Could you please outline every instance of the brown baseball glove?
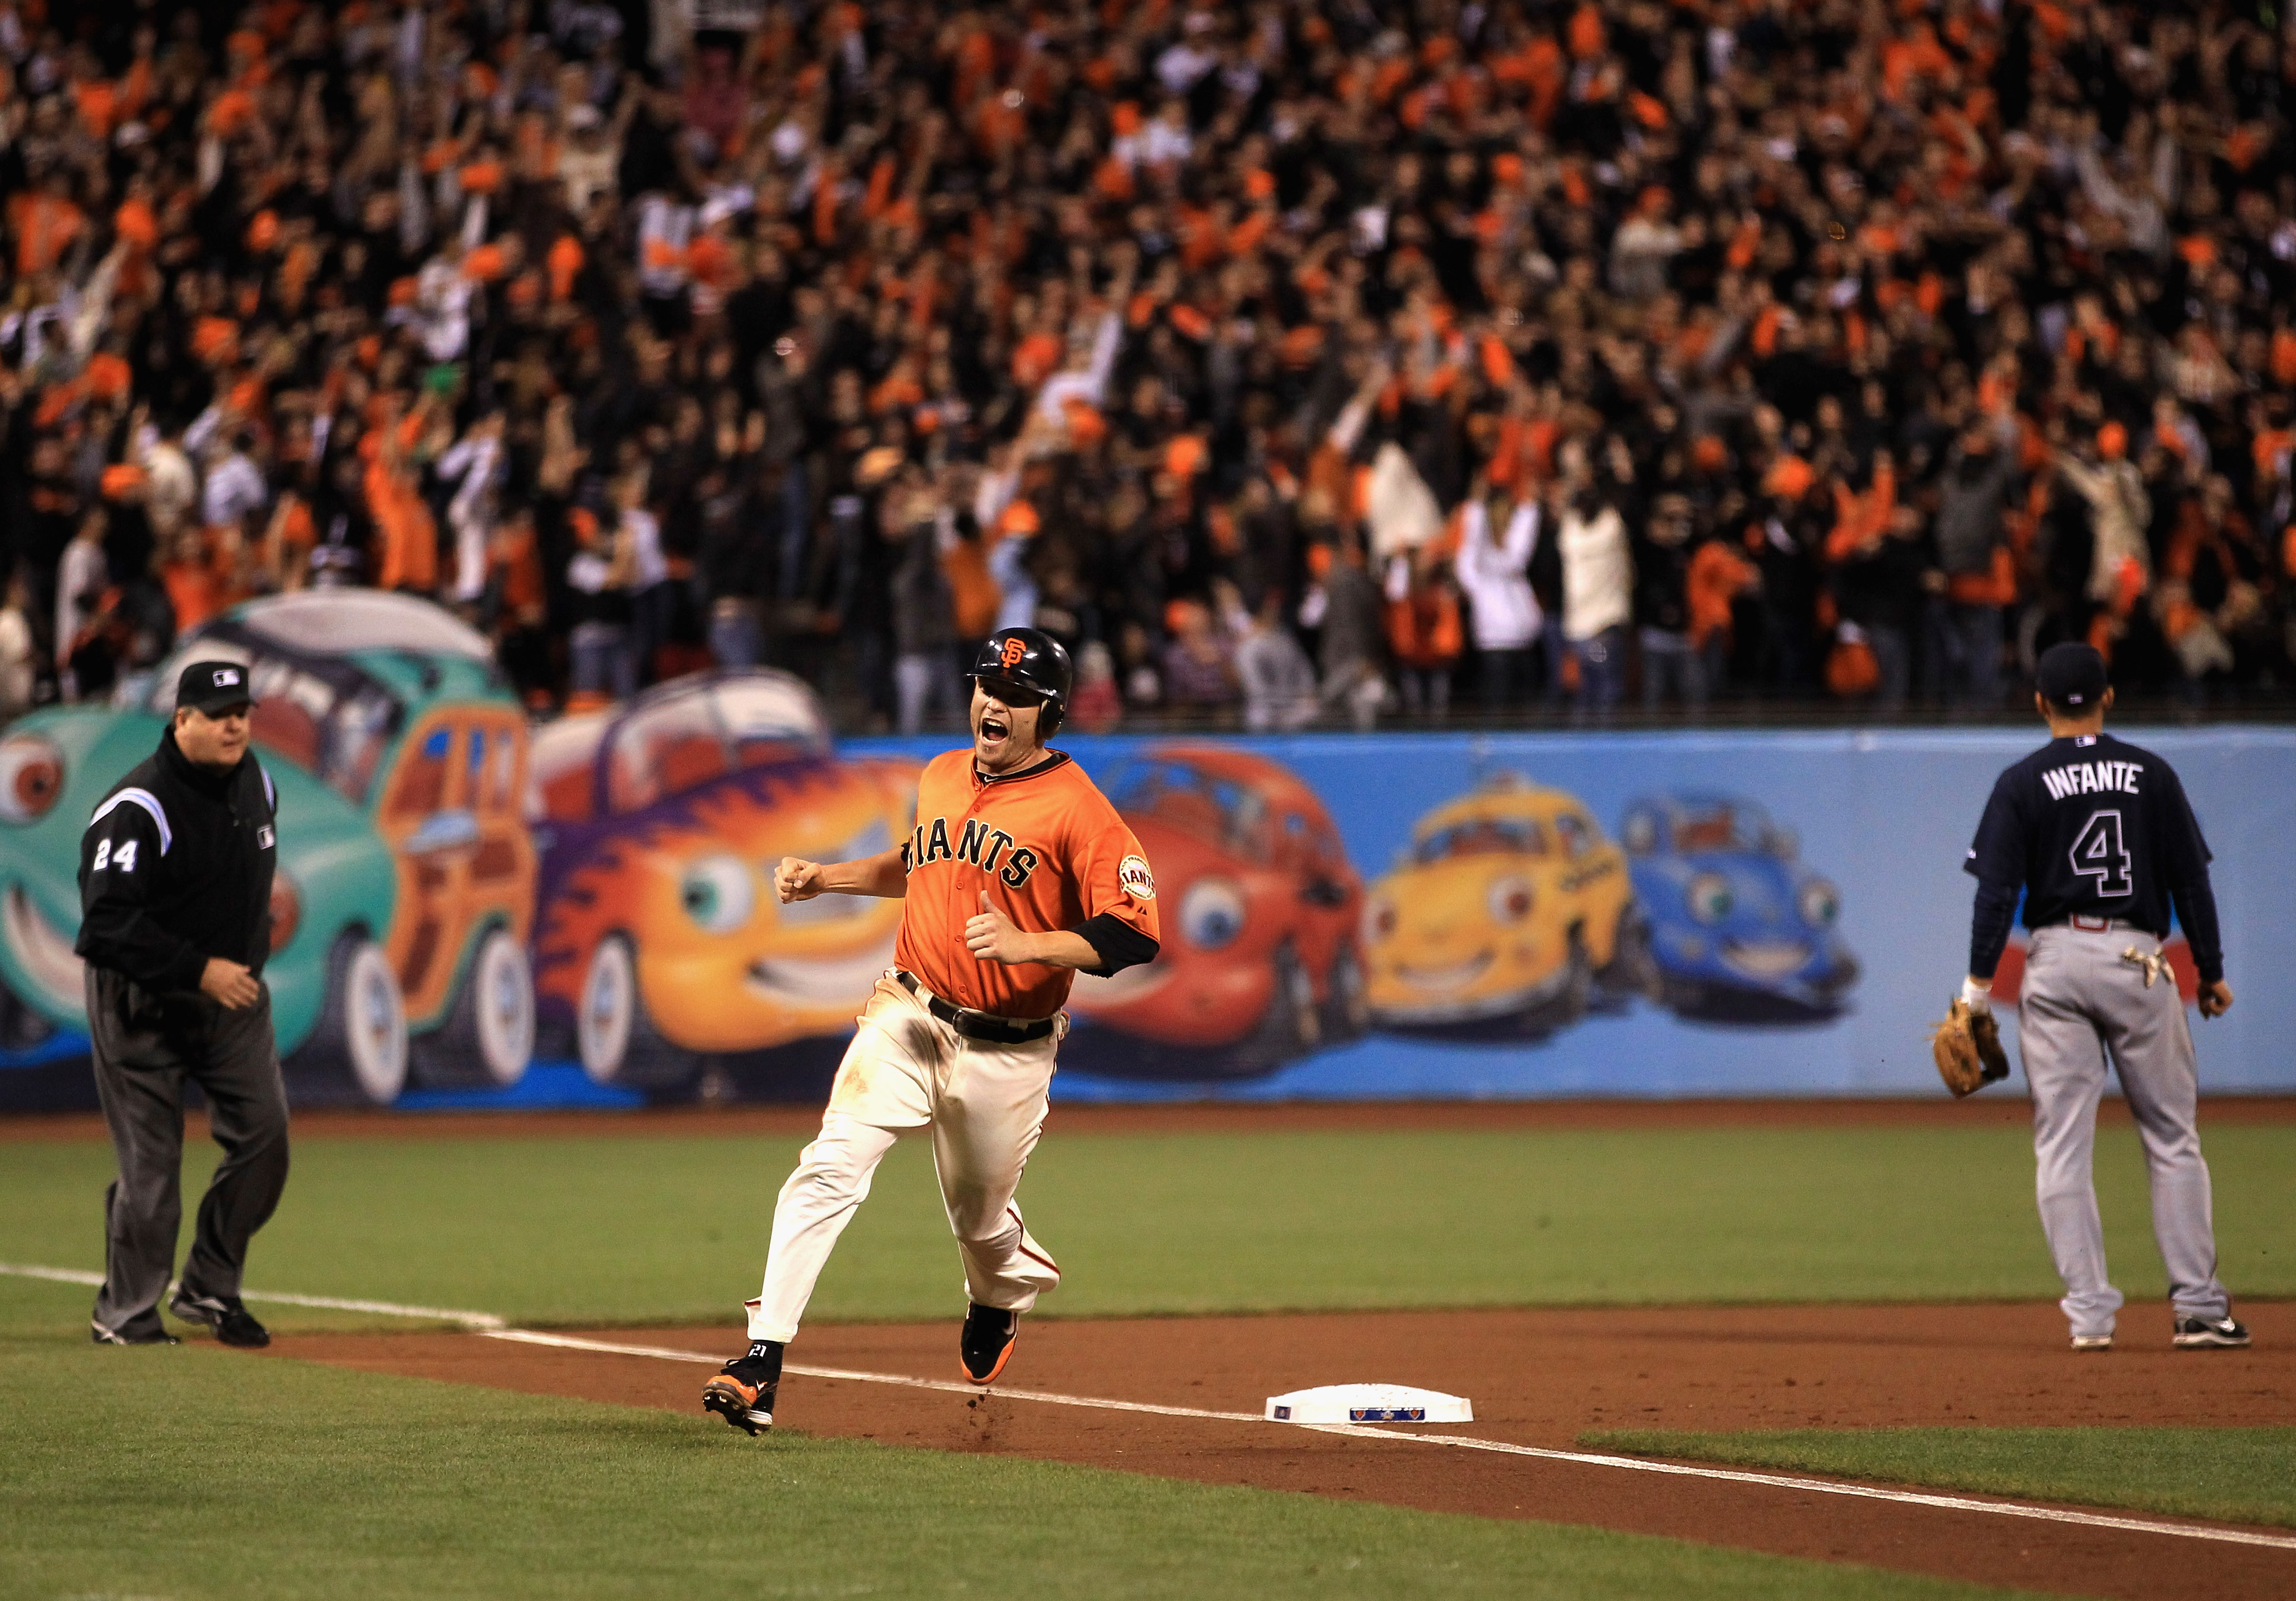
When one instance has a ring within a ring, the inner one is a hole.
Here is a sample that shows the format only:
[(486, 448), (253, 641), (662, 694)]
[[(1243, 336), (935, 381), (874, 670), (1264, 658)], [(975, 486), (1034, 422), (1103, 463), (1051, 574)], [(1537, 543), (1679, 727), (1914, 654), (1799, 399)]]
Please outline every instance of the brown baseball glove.
[(1964, 1097), (2008, 1075), (2009, 1066), (2000, 1042), (1997, 1022), (1989, 1013), (1973, 1013), (1962, 998), (1953, 998), (1945, 1020), (1933, 1027), (1931, 1037), (1935, 1062), (1944, 1083), (1956, 1097)]

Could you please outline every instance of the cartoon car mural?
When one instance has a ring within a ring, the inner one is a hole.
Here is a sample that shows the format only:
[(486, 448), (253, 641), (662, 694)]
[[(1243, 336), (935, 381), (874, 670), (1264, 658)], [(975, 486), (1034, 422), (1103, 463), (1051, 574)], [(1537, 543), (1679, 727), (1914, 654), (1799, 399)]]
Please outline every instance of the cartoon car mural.
[(1071, 997), (1071, 1012), (1094, 1027), (1078, 1030), (1063, 1057), (1070, 1066), (1115, 1076), (1199, 1080), (1254, 1075), (1361, 1034), (1367, 1022), (1357, 931), (1363, 888), (1329, 813), (1311, 789), (1281, 764), (1244, 751), (1208, 745), (1157, 746), (1111, 776), (1106, 792), (1136, 834), (1152, 866), (1161, 914), (1162, 947), (1156, 960), (1105, 980), (1079, 974)]
[(526, 953), (537, 861), (519, 810), (529, 730), (521, 709), (495, 668), (488, 642), (441, 609), (411, 596), (323, 590), (254, 600), (230, 610), (181, 642), (139, 703), (123, 707), (47, 709), (20, 718), (0, 740), (0, 974), (21, 1025), (29, 1015), (59, 1030), (85, 1026), (81, 964), (71, 949), (78, 921), (78, 840), (95, 800), (155, 747), (168, 722), (180, 667), (202, 657), (245, 662), (256, 697), (250, 738), (275, 787), (280, 839), (266, 982), (290, 1090), (299, 1099), (396, 1100), (412, 1073), (424, 1084), (512, 1084), (532, 1055), (534, 1003)]
[(1721, 795), (1678, 794), (1640, 800), (1627, 809), (1620, 827), (1637, 897), (1648, 919), (1661, 1003), (1680, 1014), (1707, 1021), (1772, 1024), (1826, 1019), (1840, 1013), (1860, 969), (1837, 932), (1841, 896), (1831, 882), (1798, 866), (1795, 838), (1751, 801)]
[(1575, 796), (1504, 773), (1420, 819), (1397, 868), (1373, 886), (1365, 907), (1364, 940), (1369, 1008), (1374, 1023), (1386, 1030), (1476, 1038), (1545, 1035), (1571, 1023), (1601, 993), (1615, 998), (1645, 989), (1652, 980), (1647, 949), (1623, 854)]
[(833, 862), (878, 854), (909, 834), (914, 818), (915, 768), (895, 763), (837, 759), (823, 708), (802, 679), (772, 669), (696, 674), (652, 688), (619, 708), (562, 719), (537, 735), (527, 809), (544, 850), (534, 948), (544, 1027), (575, 1052), (592, 1080), (660, 1093), (688, 1089), (709, 1057), (767, 1050), (809, 1037), (845, 1034), (891, 958), (899, 901), (836, 895), (782, 906), (772, 890), (772, 870), (784, 854)]

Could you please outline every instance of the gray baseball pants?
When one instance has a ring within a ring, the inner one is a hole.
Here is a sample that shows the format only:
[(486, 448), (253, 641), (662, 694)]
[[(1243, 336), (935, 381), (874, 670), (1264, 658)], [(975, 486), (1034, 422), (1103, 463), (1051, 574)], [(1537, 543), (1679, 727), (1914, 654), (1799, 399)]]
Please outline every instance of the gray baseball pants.
[(2020, 1053), (2032, 1096), (2038, 1213), (2066, 1294), (2060, 1303), (2076, 1336), (2110, 1334), (2124, 1297), (2109, 1282), (2093, 1176), (2095, 1118), (2110, 1059), (2138, 1128), (2150, 1174), (2152, 1220), (2177, 1316), (2219, 1319), (2228, 1315), (2229, 1295), (2218, 1279), (2210, 1178), (2196, 1129), (2197, 1063), (2185, 1009), (2171, 974), (2162, 972), (2148, 987), (2145, 966), (2123, 956), (2129, 949), (2157, 956), (2159, 940), (2118, 923), (2101, 932), (2059, 925), (2035, 931), (2029, 948), (2018, 1012)]
[(171, 1277), (179, 1230), (184, 1081), (197, 1082), (207, 1098), (212, 1135), (225, 1153), (198, 1210), (193, 1243), (180, 1278), (186, 1293), (227, 1298), (239, 1295), (248, 1243), (276, 1207), (288, 1172), (288, 1108), (273, 1035), (268, 988), (254, 1006), (231, 1011), (201, 993), (159, 996), (114, 973), (90, 965), (86, 972), (86, 992), (95, 1081), (115, 1149), (119, 1175), (106, 1191), (106, 1277), (92, 1313), (95, 1324), (134, 1340), (161, 1332), (159, 1305)]

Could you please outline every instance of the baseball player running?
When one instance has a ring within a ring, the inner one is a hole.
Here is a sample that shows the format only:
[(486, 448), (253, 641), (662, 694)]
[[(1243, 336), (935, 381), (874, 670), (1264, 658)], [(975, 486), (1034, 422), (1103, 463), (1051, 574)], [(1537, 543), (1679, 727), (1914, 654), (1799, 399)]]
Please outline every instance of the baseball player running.
[(2229, 1316), (2229, 1295), (2217, 1277), (2210, 1178), (2197, 1137), (2195, 1051), (2176, 983), (2161, 953), (2172, 902), (2201, 975), (2198, 1006), (2204, 1019), (2221, 1015), (2231, 1006), (2208, 869), (2210, 854), (2176, 773), (2164, 759), (2102, 732), (2112, 699), (2102, 655), (2085, 643), (2054, 645), (2038, 662), (2037, 707), (2050, 727), (2051, 743), (1999, 776), (1964, 865), (1978, 880), (1964, 1003), (1983, 1038), (1991, 1035), (1989, 988), (2023, 888), (2030, 939), (2019, 1007), (2019, 1042), (2033, 1102), (2038, 1211), (2060, 1277), (2075, 1351), (2109, 1351), (2122, 1296), (2108, 1280), (2092, 1170), (2095, 1116), (2109, 1054), (2140, 1132), (2151, 1175), (2154, 1232), (2169, 1276), (2177, 1348), (2246, 1347), (2250, 1334)]
[(1152, 875), (1135, 836), (1074, 760), (1044, 744), (1058, 728), (1073, 677), (1066, 652), (1046, 634), (1022, 628), (1001, 630), (984, 644), (972, 667), (972, 747), (936, 757), (921, 776), (915, 831), (899, 848), (861, 861), (824, 865), (789, 857), (776, 867), (775, 890), (784, 904), (832, 892), (904, 898), (893, 968), (877, 985), (839, 1070), (820, 1130), (779, 1194), (760, 1297), (747, 1302), (749, 1347), (704, 1386), (703, 1407), (755, 1436), (769, 1430), (783, 1354), (836, 1240), (867, 1194), (874, 1170), (903, 1129), (931, 1125), (940, 1188), (964, 1264), (970, 1303), (959, 1342), (964, 1376), (986, 1386), (1005, 1367), (1021, 1315), (1060, 1280), (1055, 1262), (1028, 1231), (1013, 1195), (1041, 1130), (1073, 973), (1108, 974), (1153, 959), (1160, 946)]

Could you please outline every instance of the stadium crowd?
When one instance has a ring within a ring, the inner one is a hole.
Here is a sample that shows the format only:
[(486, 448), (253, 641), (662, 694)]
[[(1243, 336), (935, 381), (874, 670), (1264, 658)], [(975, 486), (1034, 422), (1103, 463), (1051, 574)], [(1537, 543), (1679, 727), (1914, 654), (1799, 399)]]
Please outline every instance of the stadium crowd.
[(2109, 651), (2123, 691), (2289, 686), (2296, 647), (2296, 147), (2285, 108), (2296, 49), (2272, 7), (2001, 0), (1042, 0), (1041, 4), (541, 0), (263, 0), (242, 5), (0, 0), (0, 525), (10, 580), (0, 623), (0, 701), (97, 697), (155, 661), (176, 633), (253, 594), (363, 584), (431, 595), (486, 629), (533, 705), (590, 704), (712, 661), (791, 667), (885, 726), (953, 713), (967, 643), (1015, 621), (1046, 628), (1078, 653), (1075, 725), (1103, 727), (1142, 708), (1207, 710), (1262, 727), (1441, 717), (1450, 704), (1700, 707), (1719, 695), (2001, 706), (2039, 648), (2083, 636)]

